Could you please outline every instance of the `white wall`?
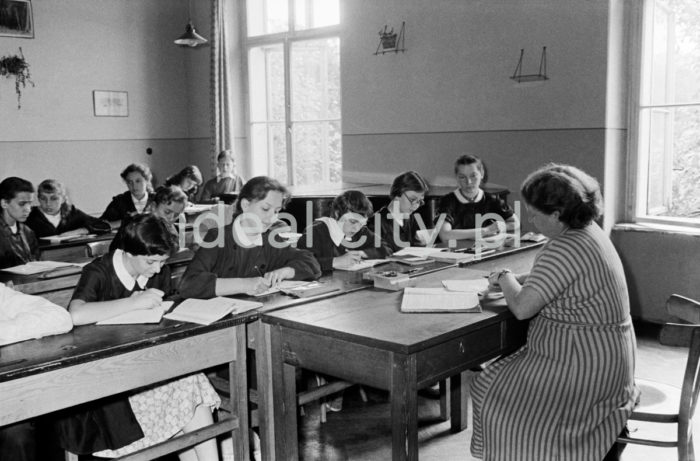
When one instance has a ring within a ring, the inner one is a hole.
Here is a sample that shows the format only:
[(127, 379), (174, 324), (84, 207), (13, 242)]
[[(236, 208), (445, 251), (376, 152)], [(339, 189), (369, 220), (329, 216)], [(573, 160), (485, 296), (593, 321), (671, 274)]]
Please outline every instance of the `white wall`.
[[(366, 177), (387, 182), (400, 171), (414, 169), (423, 173), (432, 184), (452, 184), (452, 164), (458, 155), (469, 152), (480, 155), (490, 168), (490, 181), (506, 186), (515, 192), (511, 199), (517, 199), (519, 186), (527, 173), (549, 161), (573, 163), (604, 181), (606, 137), (618, 140), (625, 134), (607, 132), (606, 98), (608, 47), (608, 0), (436, 0), (429, 2), (418, 0), (345, 0), (341, 11), (343, 28), (341, 47), (344, 178), (348, 181)], [(398, 30), (402, 21), (406, 22), (405, 53), (374, 56), (378, 41), (378, 32), (386, 24)], [(523, 73), (538, 73), (542, 46), (547, 46), (547, 73), (550, 80), (532, 85), (518, 85), (509, 78), (514, 72), (521, 48), (525, 49)]]
[[(77, 205), (88, 212), (98, 212), (104, 209), (111, 196), (125, 190), (118, 173), (130, 162), (148, 163), (161, 180), (190, 162), (208, 168), (208, 162), (199, 158), (191, 149), (199, 147), (207, 136), (207, 109), (197, 102), (194, 106), (188, 83), (191, 79), (193, 55), (207, 55), (208, 49), (184, 49), (173, 44), (173, 40), (183, 32), (187, 19), (187, 2), (183, 0), (60, 0), (32, 0), (35, 39), (0, 38), (0, 55), (15, 54), (21, 45), (36, 86), (23, 89), (21, 109), (17, 109), (13, 81), (0, 79), (0, 176), (21, 176), (35, 183), (50, 177), (66, 182)], [(94, 117), (92, 90), (128, 91), (129, 117)], [(153, 149), (153, 155), (145, 154), (148, 147)]]

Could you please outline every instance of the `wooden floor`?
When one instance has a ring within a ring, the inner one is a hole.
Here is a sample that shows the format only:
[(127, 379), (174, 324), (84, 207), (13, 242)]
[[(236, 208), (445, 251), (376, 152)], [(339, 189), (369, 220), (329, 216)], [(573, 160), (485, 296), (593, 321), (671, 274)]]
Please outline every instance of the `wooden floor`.
[[(300, 460), (307, 461), (317, 460), (328, 461), (354, 460), (359, 461), (391, 460), (390, 446), (391, 438), (389, 414), (390, 410), (386, 393), (366, 388), (369, 402), (363, 403), (356, 387), (345, 390), (343, 410), (337, 413), (328, 413), (327, 422), (321, 425), (318, 405), (308, 405), (305, 409), (305, 416), (300, 419)], [(469, 448), (472, 427), (458, 434), (450, 434), (448, 422), (439, 421), (439, 400), (419, 396), (420, 405), (419, 418), (420, 461), (477, 460), (470, 455)], [(671, 384), (679, 384), (682, 380), (687, 353), (687, 349), (660, 346), (655, 338), (656, 330), (642, 331), (638, 330), (637, 376)], [(675, 450), (633, 446), (628, 446), (623, 455), (623, 461), (664, 461), (677, 459)], [(695, 439), (700, 438), (700, 432), (696, 426)], [(669, 438), (673, 437), (674, 430), (670, 430)], [(471, 427), (471, 403), (469, 423)]]

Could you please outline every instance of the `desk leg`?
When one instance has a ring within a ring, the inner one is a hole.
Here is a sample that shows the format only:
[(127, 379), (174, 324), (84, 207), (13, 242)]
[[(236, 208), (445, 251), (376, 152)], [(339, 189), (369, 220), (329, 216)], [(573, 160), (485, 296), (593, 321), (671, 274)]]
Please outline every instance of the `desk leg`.
[(395, 354), (392, 362), (391, 403), (392, 438), (392, 461), (418, 461), (417, 397), (417, 370), (415, 357)]
[(264, 411), (270, 419), (266, 422), (267, 426), (272, 428), (274, 454), (269, 458), (278, 461), (298, 461), (297, 401), (296, 394), (296, 367), (284, 362), (285, 353), (280, 333), (280, 326), (263, 325), (270, 332), (265, 336), (269, 341), (269, 376), (271, 383), (271, 388), (267, 386), (268, 392), (272, 391), (265, 402), (271, 407)]
[(260, 435), (261, 451), (262, 461), (276, 461), (274, 428), (272, 423), (274, 419), (272, 399), (272, 369), (270, 353), (270, 326), (258, 320), (256, 323), (258, 329), (255, 347), (256, 370), (258, 397), (258, 418)]
[(233, 415), (238, 415), (239, 423), (238, 430), (233, 432), (234, 459), (244, 461), (250, 460), (250, 436), (249, 417), (248, 394), (247, 371), (247, 338), (246, 325), (242, 324), (235, 327), (236, 341), (236, 355), (235, 362), (229, 363), (229, 372), (230, 392)]
[(469, 392), (468, 388), (469, 378), (469, 372), (465, 371), (453, 376), (449, 378), (450, 384), (451, 426), (451, 430), (454, 434), (467, 428), (468, 424), (468, 398)]

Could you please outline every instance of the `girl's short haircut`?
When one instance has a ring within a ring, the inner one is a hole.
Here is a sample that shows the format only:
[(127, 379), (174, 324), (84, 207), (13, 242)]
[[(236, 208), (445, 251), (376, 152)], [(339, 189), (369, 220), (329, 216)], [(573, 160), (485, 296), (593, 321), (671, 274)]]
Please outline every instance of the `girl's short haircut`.
[(407, 171), (396, 177), (393, 182), (390, 189), (390, 198), (394, 198), (399, 197), (408, 191), (412, 191), (420, 193), (424, 193), (428, 191), (429, 187), (428, 183), (420, 176), (420, 174), (414, 171)]
[(37, 194), (58, 194), (62, 196), (64, 200), (64, 204), (70, 204), (70, 200), (67, 194), (66, 189), (63, 183), (57, 180), (53, 179), (46, 179), (37, 186)]
[(197, 186), (201, 185), (203, 181), (201, 173), (198, 167), (194, 165), (189, 165), (184, 168), (179, 172), (173, 175), (166, 179), (165, 185), (174, 185), (179, 186), (184, 179), (189, 179), (196, 183)]
[(142, 256), (165, 255), (171, 256), (177, 251), (178, 247), (177, 237), (169, 230), (168, 225), (163, 219), (150, 214), (143, 214), (141, 215), (135, 215), (134, 218), (125, 225), (122, 238), (117, 247), (135, 256)]
[(475, 155), (469, 154), (464, 154), (456, 159), (454, 166), (454, 170), (455, 174), (457, 174), (459, 166), (464, 165), (477, 164), (477, 168), (478, 168), (482, 175), (482, 183), (487, 182), (488, 178), (488, 172), (487, 168), (485, 164), (481, 158)]
[(521, 194), (527, 204), (548, 215), (558, 210), (560, 221), (572, 228), (583, 228), (601, 216), (603, 211), (602, 197), (599, 184), (596, 179), (576, 167), (560, 164), (549, 164), (532, 173), (526, 178), (521, 187)]
[(283, 197), (282, 203), (282, 207), (284, 207), (290, 197), (290, 193), (287, 188), (278, 181), (272, 178), (265, 176), (257, 176), (247, 181), (241, 189), (238, 195), (238, 198), (235, 203), (235, 211), (242, 214), (241, 200), (245, 199), (251, 202), (256, 202), (264, 199), (270, 191), (275, 191), (281, 193)]
[(164, 185), (166, 186), (161, 186), (156, 189), (153, 199), (154, 204), (158, 205), (165, 204), (169, 204), (174, 202), (179, 203), (186, 203), (188, 198), (184, 191), (178, 186), (174, 185)]
[(152, 193), (153, 191), (152, 179), (153, 177), (152, 173), (149, 167), (145, 165), (138, 163), (132, 163), (123, 170), (120, 175), (125, 182), (127, 177), (131, 173), (136, 172), (140, 174), (146, 181), (147, 185), (147, 192)]
[(331, 215), (334, 219), (338, 219), (346, 213), (351, 212), (359, 214), (367, 218), (372, 214), (373, 208), (371, 203), (361, 191), (353, 190), (349, 190), (335, 197), (331, 205)]
[(235, 162), (235, 160), (233, 154), (231, 150), (222, 150), (217, 156), (217, 162), (222, 160), (224, 159), (228, 159), (234, 162)]
[(34, 193), (35, 191), (32, 183), (24, 179), (17, 177), (9, 177), (0, 182), (0, 198), (9, 201), (15, 198), (18, 193), (26, 192), (27, 193)]

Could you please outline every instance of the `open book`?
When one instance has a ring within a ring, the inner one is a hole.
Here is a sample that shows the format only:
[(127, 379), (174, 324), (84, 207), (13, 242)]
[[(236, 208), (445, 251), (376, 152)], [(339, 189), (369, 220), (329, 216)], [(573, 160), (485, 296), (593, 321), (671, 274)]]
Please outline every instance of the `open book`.
[[(55, 261), (32, 261), (25, 264), (1, 269), (3, 271), (21, 275), (30, 275), (54, 270), (60, 268), (75, 266), (80, 266), (85, 265), (76, 263)], [(79, 268), (75, 271), (79, 272)]]
[(110, 325), (133, 324), (138, 324), (159, 323), (163, 316), (164, 312), (166, 312), (173, 306), (173, 301), (163, 301), (158, 307), (151, 309), (145, 309), (135, 310), (122, 314), (97, 322), (96, 325)]
[(404, 289), (401, 307), (400, 308), (401, 312), (414, 313), (445, 313), (468, 312), (482, 312), (477, 292), (472, 292), (450, 291), (444, 288), (430, 288), (408, 287)]
[(163, 317), (173, 320), (184, 321), (206, 325), (208, 325), (218, 320), (231, 313), (237, 314), (264, 306), (261, 302), (221, 297), (216, 297), (211, 299), (206, 300), (190, 298), (185, 300), (181, 303), (170, 313)]
[(334, 265), (333, 269), (339, 270), (352, 271), (357, 271), (370, 268), (376, 265), (386, 263), (389, 261), (386, 259), (364, 259), (359, 262), (348, 266), (338, 266)]

